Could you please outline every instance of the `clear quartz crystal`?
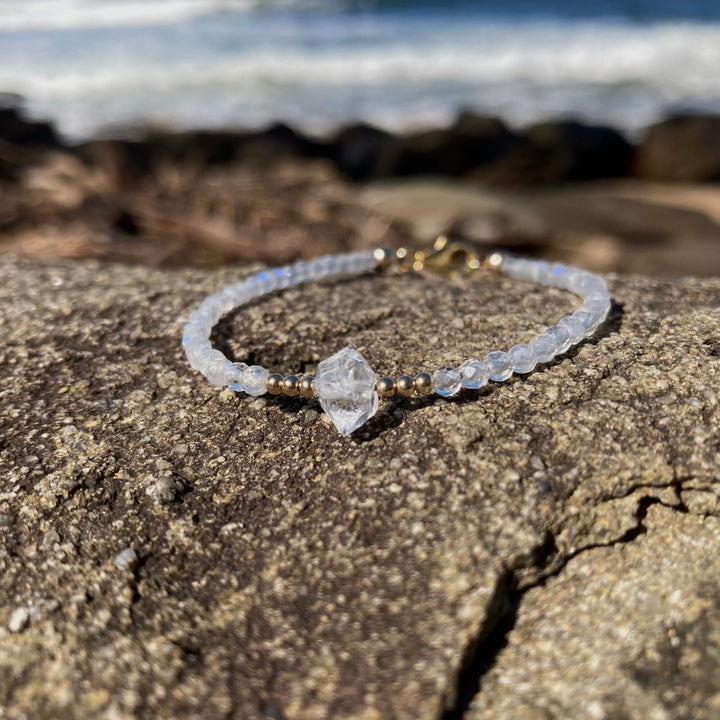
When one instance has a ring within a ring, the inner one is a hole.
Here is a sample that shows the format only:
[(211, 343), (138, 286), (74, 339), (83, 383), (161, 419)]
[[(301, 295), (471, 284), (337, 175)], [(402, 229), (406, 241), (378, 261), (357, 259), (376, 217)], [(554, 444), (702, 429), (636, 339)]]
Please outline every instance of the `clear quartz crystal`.
[(320, 404), (342, 435), (347, 436), (361, 426), (376, 413), (378, 405), (378, 395), (375, 387), (377, 379), (375, 374), (363, 356), (355, 348), (348, 346), (321, 362), (318, 366), (315, 378), (315, 385)]
[(251, 396), (259, 396), (266, 393), (266, 383), (268, 376), (268, 371), (261, 366), (254, 365), (245, 369), (242, 376), (241, 383), (244, 391)]
[(432, 379), (434, 392), (444, 397), (448, 397), (457, 394), (462, 387), (462, 375), (458, 369), (450, 367), (441, 367), (433, 373)]
[(463, 387), (471, 389), (479, 389), (487, 384), (489, 377), (489, 369), (484, 362), (475, 358), (466, 360), (460, 365), (459, 370), (462, 380)]

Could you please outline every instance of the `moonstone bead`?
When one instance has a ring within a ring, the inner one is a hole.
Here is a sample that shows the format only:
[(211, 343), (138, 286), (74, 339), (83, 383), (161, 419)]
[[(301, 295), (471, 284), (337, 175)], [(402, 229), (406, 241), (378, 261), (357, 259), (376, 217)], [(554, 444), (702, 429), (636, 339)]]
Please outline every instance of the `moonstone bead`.
[(528, 344), (519, 344), (512, 347), (508, 352), (514, 373), (525, 374), (531, 372), (536, 365), (537, 359), (533, 350)]
[(537, 363), (545, 363), (549, 362), (555, 357), (556, 351), (556, 345), (552, 338), (544, 333), (542, 333), (531, 340), (529, 344), (531, 347), (536, 357)]
[(556, 350), (556, 354), (562, 354), (567, 351), (571, 344), (570, 337), (568, 331), (563, 327), (557, 325), (549, 328), (545, 331), (545, 334), (550, 337), (555, 344)]
[(320, 363), (315, 376), (315, 386), (320, 405), (343, 436), (348, 436), (376, 413), (378, 405), (378, 394), (376, 388), (377, 377), (361, 353), (349, 345)]
[(582, 325), (584, 330), (584, 337), (588, 337), (592, 335), (599, 326), (599, 320), (591, 313), (585, 310), (579, 309), (573, 313), (572, 317), (576, 318)]
[(582, 309), (590, 312), (600, 319), (606, 315), (610, 307), (610, 301), (609, 297), (600, 295), (592, 295), (584, 300), (583, 304), (577, 309)]
[(201, 361), (204, 355), (211, 347), (210, 342), (201, 338), (190, 340), (185, 345), (185, 353), (192, 367), (198, 369)]
[(239, 392), (243, 390), (242, 380), (244, 373), (248, 368), (248, 364), (236, 362), (228, 364), (225, 370), (225, 383), (232, 391)]
[(455, 368), (445, 366), (438, 369), (433, 373), (432, 379), (434, 392), (444, 397), (448, 397), (457, 394), (460, 390), (462, 386), (462, 376), (459, 370)]
[(585, 328), (579, 319), (569, 316), (562, 319), (558, 322), (558, 326), (564, 328), (568, 333), (571, 345), (576, 345), (584, 338)]
[(501, 382), (508, 379), (512, 375), (513, 371), (512, 362), (508, 353), (501, 351), (493, 351), (486, 356), (485, 361), (489, 369), (489, 378), (496, 382)]
[(206, 367), (204, 374), (211, 383), (216, 386), (225, 386), (225, 371), (230, 362), (218, 351), (214, 351), (219, 356), (215, 356)]
[(245, 369), (242, 375), (240, 382), (245, 392), (252, 396), (259, 396), (267, 393), (266, 382), (269, 374), (267, 369), (260, 366), (254, 365)]
[(473, 358), (464, 361), (460, 366), (459, 370), (462, 380), (462, 386), (469, 389), (479, 389), (487, 384), (489, 377), (489, 368), (483, 361)]

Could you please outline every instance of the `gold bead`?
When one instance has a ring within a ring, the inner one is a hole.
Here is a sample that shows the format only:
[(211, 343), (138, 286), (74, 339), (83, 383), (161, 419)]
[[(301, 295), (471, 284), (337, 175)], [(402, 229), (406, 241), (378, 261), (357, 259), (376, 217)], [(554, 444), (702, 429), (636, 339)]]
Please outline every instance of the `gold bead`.
[(283, 391), (282, 385), (283, 381), (283, 375), (276, 373), (274, 373), (269, 375), (266, 381), (266, 388), (269, 394), (278, 395), (282, 393)]
[(383, 398), (388, 398), (394, 395), (396, 390), (395, 381), (389, 377), (381, 377), (376, 384), (376, 389), (379, 396)]
[(400, 375), (395, 382), (396, 387), (396, 391), (399, 396), (406, 398), (411, 396), (414, 391), (414, 382), (412, 377), (408, 375)]
[(315, 395), (315, 380), (314, 376), (305, 376), (300, 380), (298, 388), (299, 394), (301, 397), (308, 398), (313, 398)]
[(429, 394), (432, 390), (432, 378), (430, 374), (426, 372), (419, 372), (414, 379), (414, 387), (417, 393), (421, 395)]
[(497, 272), (499, 272), (501, 268), (504, 259), (502, 254), (498, 252), (493, 252), (484, 260), (483, 265), (484, 268)]
[(390, 267), (397, 261), (397, 256), (395, 251), (386, 247), (381, 247), (374, 250), (374, 257), (379, 267), (384, 268)]
[(300, 381), (298, 377), (294, 375), (288, 375), (283, 379), (282, 384), (282, 391), (284, 395), (292, 397), (297, 396), (299, 392), (299, 383)]

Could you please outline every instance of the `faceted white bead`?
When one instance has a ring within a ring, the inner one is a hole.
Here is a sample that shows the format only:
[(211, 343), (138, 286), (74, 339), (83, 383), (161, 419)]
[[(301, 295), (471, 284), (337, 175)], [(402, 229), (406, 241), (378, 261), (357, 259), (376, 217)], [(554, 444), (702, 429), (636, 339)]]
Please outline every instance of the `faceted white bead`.
[(272, 271), (274, 276), (277, 289), (283, 289), (291, 286), (292, 272), (289, 265), (284, 267), (276, 268)]
[(557, 325), (549, 328), (545, 331), (545, 335), (551, 338), (555, 344), (556, 350), (556, 354), (562, 354), (567, 351), (571, 344), (569, 332), (564, 328)]
[(581, 321), (573, 316), (569, 316), (562, 319), (558, 322), (558, 326), (564, 328), (568, 333), (571, 345), (576, 345), (584, 338), (585, 328)]
[(508, 352), (514, 373), (525, 374), (530, 372), (535, 368), (537, 361), (535, 353), (529, 345), (525, 344), (519, 344), (512, 347)]
[(267, 294), (273, 292), (277, 287), (277, 279), (271, 271), (261, 271), (255, 276), (259, 283), (261, 290), (261, 294)]
[(592, 336), (599, 325), (600, 321), (598, 317), (587, 311), (582, 309), (582, 306), (571, 315), (582, 323), (584, 330), (584, 337), (588, 337)]
[(321, 278), (330, 275), (333, 267), (334, 262), (333, 257), (329, 255), (324, 255), (312, 262), (311, 267), (311, 277), (316, 278)]
[(493, 351), (486, 356), (485, 361), (489, 369), (489, 378), (496, 382), (501, 382), (509, 378), (513, 372), (512, 362), (508, 353), (501, 351)]
[(460, 366), (459, 370), (462, 380), (463, 387), (471, 389), (478, 389), (487, 384), (489, 377), (489, 368), (483, 361), (473, 358), (464, 361)]
[(242, 380), (244, 373), (248, 368), (247, 363), (237, 362), (228, 364), (225, 371), (225, 383), (232, 391), (239, 392), (243, 390)]
[(545, 263), (538, 261), (527, 261), (527, 267), (526, 271), (523, 278), (532, 282), (538, 283), (544, 267)]
[(308, 279), (308, 270), (309, 264), (305, 261), (299, 261), (292, 266), (292, 284), (295, 285), (304, 282)]
[(207, 366), (204, 373), (205, 377), (215, 386), (221, 386), (225, 385), (225, 371), (230, 362), (218, 351), (216, 351), (220, 357), (214, 357)]
[(362, 425), (377, 412), (378, 396), (375, 385), (377, 380), (376, 376), (363, 356), (355, 348), (348, 346), (327, 359), (319, 363), (315, 377), (315, 385), (320, 404), (342, 435), (347, 436)]
[(552, 264), (540, 261), (536, 272), (537, 274), (537, 282), (542, 285), (551, 286), (555, 284), (554, 273), (554, 267)]
[(535, 354), (538, 363), (545, 363), (549, 362), (555, 357), (556, 351), (556, 345), (552, 338), (544, 333), (542, 333), (531, 340), (529, 344)]
[(184, 348), (186, 356), (192, 367), (196, 369), (204, 368), (204, 364), (202, 361), (205, 354), (210, 348), (210, 342), (205, 339), (194, 339), (187, 343)]
[(245, 288), (249, 298), (259, 297), (263, 293), (263, 284), (258, 279), (256, 275), (250, 277), (244, 281)]
[(596, 295), (607, 295), (607, 286), (604, 280), (597, 276), (588, 273), (586, 278), (579, 284), (579, 294), (585, 297), (590, 297)]
[(581, 282), (585, 272), (573, 267), (567, 267), (565, 274), (565, 289), (569, 290), (578, 294), (574, 288)]
[(433, 373), (432, 379), (434, 392), (444, 397), (448, 397), (457, 394), (462, 387), (462, 382), (463, 378), (459, 370), (455, 368), (445, 366), (438, 369)]
[(244, 391), (251, 396), (259, 396), (267, 393), (266, 382), (269, 374), (267, 370), (261, 366), (254, 365), (245, 369), (242, 375), (240, 382)]
[(586, 310), (603, 319), (609, 310), (610, 306), (610, 300), (608, 296), (604, 295), (593, 295), (587, 298), (586, 298), (581, 307), (581, 309)]
[(569, 274), (570, 268), (561, 263), (556, 263), (551, 266), (550, 283), (553, 286), (563, 289), (567, 289), (569, 278)]

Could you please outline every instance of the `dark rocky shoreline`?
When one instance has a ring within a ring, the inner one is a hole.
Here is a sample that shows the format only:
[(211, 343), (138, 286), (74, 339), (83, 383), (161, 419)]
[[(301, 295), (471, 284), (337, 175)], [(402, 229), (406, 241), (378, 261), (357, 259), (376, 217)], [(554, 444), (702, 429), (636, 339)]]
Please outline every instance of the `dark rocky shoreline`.
[(257, 131), (136, 132), (134, 139), (96, 139), (72, 146), (63, 142), (51, 124), (27, 120), (18, 105), (8, 102), (0, 110), (0, 253), (30, 258), (85, 258), (157, 266), (209, 266), (254, 262), (279, 263), (323, 253), (377, 245), (426, 244), (435, 232), (449, 232), (482, 245), (514, 247), (531, 254), (577, 263), (599, 271), (639, 272), (669, 276), (720, 274), (720, 196), (712, 184), (720, 178), (720, 116), (678, 116), (655, 125), (635, 144), (614, 129), (566, 121), (550, 121), (523, 129), (511, 129), (499, 119), (462, 112), (451, 126), (400, 135), (362, 124), (350, 125), (325, 138), (311, 138), (282, 123)]
[(552, 119), (522, 128), (510, 128), (502, 119), (462, 110), (451, 125), (404, 133), (393, 133), (363, 122), (348, 124), (326, 137), (311, 137), (281, 122), (258, 130), (203, 130), (178, 132), (136, 128), (136, 139), (113, 139), (91, 140), (75, 145), (64, 144), (50, 123), (26, 119), (18, 102), (7, 101), (0, 109), (0, 140), (3, 150), (0, 160), (0, 177), (15, 178), (26, 150), (30, 161), (45, 149), (65, 149), (90, 164), (106, 162), (110, 154), (132, 178), (146, 175), (167, 162), (212, 166), (243, 162), (265, 162), (290, 158), (310, 158), (328, 160), (347, 178), (357, 181), (424, 175), (467, 178), (478, 182), (502, 186), (546, 184), (612, 178), (631, 178), (669, 182), (709, 182), (720, 180), (720, 115), (678, 114), (648, 127), (640, 141), (632, 142), (619, 129), (567, 119)]

